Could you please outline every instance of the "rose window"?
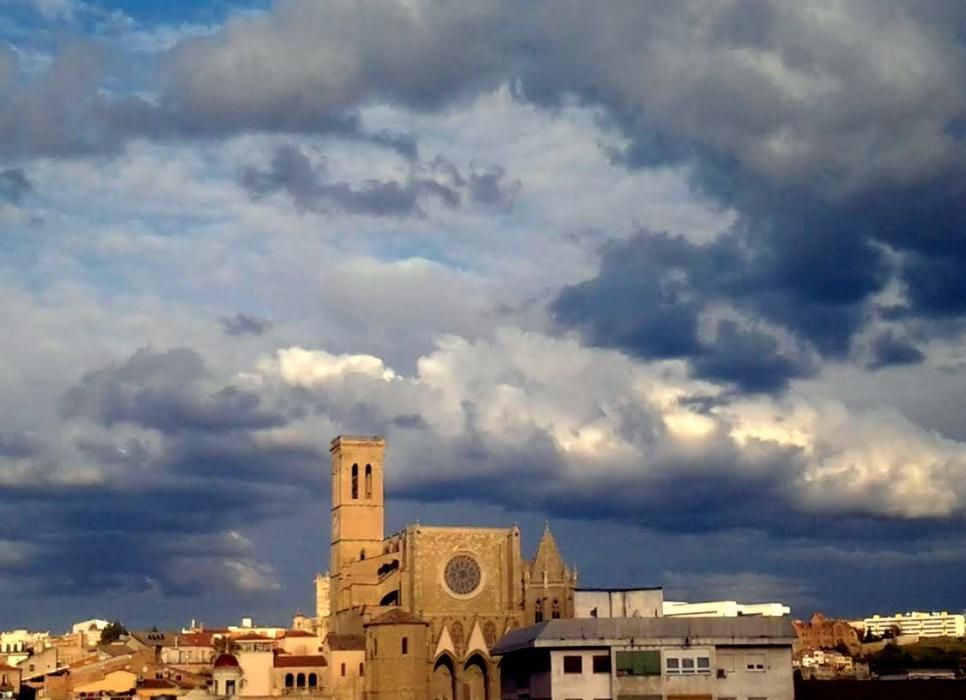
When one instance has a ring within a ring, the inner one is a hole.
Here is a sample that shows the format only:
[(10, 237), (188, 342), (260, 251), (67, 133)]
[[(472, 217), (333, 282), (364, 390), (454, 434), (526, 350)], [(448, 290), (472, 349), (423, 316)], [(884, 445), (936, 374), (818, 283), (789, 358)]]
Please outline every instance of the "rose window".
[(444, 576), (446, 584), (451, 591), (458, 595), (468, 595), (479, 587), (481, 579), (481, 568), (475, 559), (467, 555), (456, 555), (445, 566)]

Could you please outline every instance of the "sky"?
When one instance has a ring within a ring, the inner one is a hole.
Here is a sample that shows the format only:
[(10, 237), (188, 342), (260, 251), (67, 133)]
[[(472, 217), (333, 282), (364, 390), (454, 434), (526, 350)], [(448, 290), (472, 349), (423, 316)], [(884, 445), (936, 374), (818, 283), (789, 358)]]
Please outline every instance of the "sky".
[(613, 3), (403, 0), (113, 2), (109, 0), (0, 0), (0, 600), (0, 626), (60, 630), (85, 617), (119, 618), (132, 627), (235, 623), (244, 615), (275, 625), (313, 607), (313, 576), (328, 567), (328, 443), (338, 433), (386, 436), (387, 526), (394, 531), (409, 523), (520, 526), (529, 556), (547, 518), (583, 586), (664, 586), (666, 599), (784, 601), (799, 615), (966, 609), (966, 348), (966, 45), (962, 2), (695, 0)]

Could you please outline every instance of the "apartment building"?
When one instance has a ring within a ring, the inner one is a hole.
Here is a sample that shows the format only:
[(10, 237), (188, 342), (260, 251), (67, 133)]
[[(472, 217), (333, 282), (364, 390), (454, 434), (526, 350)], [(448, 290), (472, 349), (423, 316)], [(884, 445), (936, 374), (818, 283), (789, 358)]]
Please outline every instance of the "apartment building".
[(966, 617), (962, 614), (952, 614), (944, 612), (918, 612), (900, 613), (890, 616), (875, 615), (862, 621), (863, 629), (879, 636), (897, 627), (901, 635), (917, 635), (921, 637), (961, 637), (966, 636)]
[(789, 619), (772, 617), (701, 618), (666, 618), (559, 619), (511, 631), (491, 651), (501, 657), (501, 700), (763, 700), (793, 700), (792, 645), (796, 638)]

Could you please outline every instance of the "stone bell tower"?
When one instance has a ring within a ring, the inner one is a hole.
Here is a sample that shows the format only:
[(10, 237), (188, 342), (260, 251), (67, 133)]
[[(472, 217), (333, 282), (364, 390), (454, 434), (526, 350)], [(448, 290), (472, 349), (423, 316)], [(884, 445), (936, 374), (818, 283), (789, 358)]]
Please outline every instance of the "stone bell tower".
[(352, 600), (347, 600), (348, 574), (347, 568), (350, 563), (382, 554), (384, 531), (384, 498), (383, 469), (385, 440), (377, 436), (338, 436), (332, 440), (330, 447), (332, 484), (332, 520), (330, 562), (331, 588), (331, 611), (336, 612), (352, 606)]

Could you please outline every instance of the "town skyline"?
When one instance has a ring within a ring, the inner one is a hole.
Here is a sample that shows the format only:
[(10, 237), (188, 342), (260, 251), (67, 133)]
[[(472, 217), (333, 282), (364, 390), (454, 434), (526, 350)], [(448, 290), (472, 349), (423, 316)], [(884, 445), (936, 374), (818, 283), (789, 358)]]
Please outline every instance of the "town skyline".
[(8, 0), (0, 3), (0, 592), (0, 628), (109, 616), (134, 626), (184, 626), (190, 619), (283, 621), (313, 602), (313, 579), (329, 560), (328, 440), (342, 433), (386, 436), (387, 533), (417, 522), (519, 527), (529, 556), (547, 519), (582, 586), (662, 586), (670, 600), (784, 601), (799, 617), (966, 609), (966, 343), (966, 104), (962, 2), (614, 2), (605, 13), (581, 2), (245, 1)]

